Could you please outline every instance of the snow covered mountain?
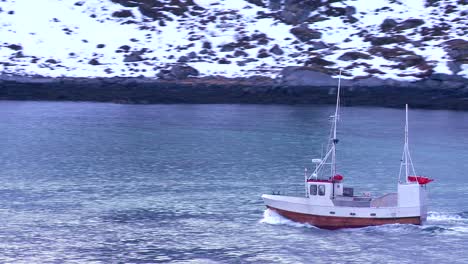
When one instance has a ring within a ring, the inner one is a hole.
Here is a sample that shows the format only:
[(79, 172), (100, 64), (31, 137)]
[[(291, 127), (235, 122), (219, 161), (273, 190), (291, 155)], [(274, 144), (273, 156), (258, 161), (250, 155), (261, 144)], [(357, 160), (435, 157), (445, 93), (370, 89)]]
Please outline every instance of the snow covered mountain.
[(340, 67), (347, 78), (364, 78), (372, 76), (384, 79), (416, 80), (438, 73), (453, 74), (468, 78), (468, 0), (328, 0), (111, 0), (1, 0), (0, 5), (0, 63), (2, 72), (26, 75), (85, 77), (141, 76), (165, 78), (165, 70), (175, 64), (189, 65), (195, 69), (193, 75), (205, 76), (246, 77), (256, 75), (275, 77), (285, 66), (307, 66), (318, 71), (334, 75)]

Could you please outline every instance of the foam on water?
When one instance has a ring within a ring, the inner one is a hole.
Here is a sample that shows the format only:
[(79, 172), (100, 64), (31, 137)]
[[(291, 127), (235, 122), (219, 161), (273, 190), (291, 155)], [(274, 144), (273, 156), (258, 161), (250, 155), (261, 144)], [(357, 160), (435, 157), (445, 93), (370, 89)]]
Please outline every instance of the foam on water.
[[(392, 224), (359, 228), (342, 229), (345, 230), (355, 232), (371, 232), (378, 231), (389, 232), (410, 233), (422, 231), (422, 232), (437, 233), (445, 232), (466, 233), (468, 232), (468, 226), (465, 226), (463, 222), (468, 222), (468, 218), (465, 216), (467, 212), (457, 213), (428, 212), (428, 222), (438, 222), (459, 223), (462, 225), (450, 226), (442, 226), (438, 224), (427, 224), (420, 226), (404, 224)], [(296, 227), (318, 228), (309, 224), (304, 224), (292, 221), (282, 216), (273, 210), (266, 209), (263, 214), (263, 218), (258, 222), (273, 225), (284, 225)]]
[(297, 227), (318, 228), (308, 224), (297, 223), (282, 216), (273, 210), (267, 209), (264, 211), (263, 218), (258, 222), (273, 225), (286, 225), (296, 227)]
[(468, 222), (468, 217), (466, 217), (467, 213), (466, 212), (456, 213), (452, 213), (434, 212), (428, 212), (427, 220), (429, 221), (444, 222), (450, 221), (451, 222), (455, 222), (453, 221), (460, 222)]

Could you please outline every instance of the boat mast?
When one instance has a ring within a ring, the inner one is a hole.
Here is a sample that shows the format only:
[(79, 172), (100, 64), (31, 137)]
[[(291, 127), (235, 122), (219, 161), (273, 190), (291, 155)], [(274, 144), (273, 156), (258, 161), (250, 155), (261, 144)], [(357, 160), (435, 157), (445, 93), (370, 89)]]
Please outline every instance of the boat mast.
[(405, 170), (406, 180), (408, 181), (409, 172), (408, 161), (408, 155), (409, 151), (408, 146), (408, 104), (406, 104), (405, 109), (406, 109), (405, 114), (405, 142), (404, 147), (405, 155)]
[(336, 173), (336, 144), (337, 144), (339, 140), (337, 138), (337, 123), (339, 116), (340, 96), (341, 76), (341, 69), (339, 72), (339, 76), (337, 92), (336, 106), (334, 118), (333, 122), (333, 126), (332, 145), (332, 152), (331, 177), (332, 177), (337, 174)]
[(339, 76), (337, 92), (337, 100), (336, 104), (335, 113), (333, 116), (329, 116), (334, 119), (332, 119), (332, 124), (330, 132), (329, 139), (327, 146), (327, 151), (325, 155), (322, 159), (313, 159), (312, 162), (317, 164), (314, 171), (307, 179), (314, 177), (317, 179), (320, 175), (322, 170), (325, 166), (330, 166), (331, 178), (336, 175), (336, 146), (339, 140), (337, 138), (337, 124), (339, 117), (340, 100), (341, 80), (341, 69), (339, 72)]
[(403, 166), (405, 167), (405, 179), (406, 183), (409, 183), (408, 175), (409, 177), (411, 171), (415, 176), (416, 174), (413, 165), (409, 149), (409, 145), (408, 140), (409, 136), (408, 115), (408, 104), (406, 104), (405, 109), (406, 109), (405, 116), (405, 140), (403, 154), (400, 167), (399, 180), (400, 183), (401, 181), (401, 177)]

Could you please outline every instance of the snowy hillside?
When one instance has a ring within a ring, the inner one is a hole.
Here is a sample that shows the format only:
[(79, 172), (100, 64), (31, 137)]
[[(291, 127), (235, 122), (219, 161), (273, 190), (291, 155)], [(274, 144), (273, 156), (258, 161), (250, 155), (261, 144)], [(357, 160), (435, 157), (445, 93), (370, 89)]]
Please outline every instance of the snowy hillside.
[(0, 63), (2, 72), (29, 75), (58, 76), (140, 76), (155, 77), (157, 73), (175, 63), (183, 63), (198, 69), (200, 76), (219, 75), (230, 77), (245, 77), (255, 75), (276, 76), (283, 67), (306, 65), (325, 73), (334, 74), (341, 67), (347, 77), (372, 77), (415, 80), (437, 73), (457, 74), (468, 78), (468, 0), (410, 0), (347, 0), (343, 1), (293, 0), (64, 0), (2, 0), (0, 4)]

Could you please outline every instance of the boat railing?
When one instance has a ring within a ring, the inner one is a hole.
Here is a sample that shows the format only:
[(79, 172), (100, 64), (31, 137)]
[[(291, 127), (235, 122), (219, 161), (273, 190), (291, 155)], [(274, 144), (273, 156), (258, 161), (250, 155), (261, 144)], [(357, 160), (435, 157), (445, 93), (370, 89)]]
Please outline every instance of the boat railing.
[(389, 193), (376, 198), (374, 198), (371, 202), (371, 207), (393, 207), (397, 206), (398, 198), (398, 194), (396, 193)]

